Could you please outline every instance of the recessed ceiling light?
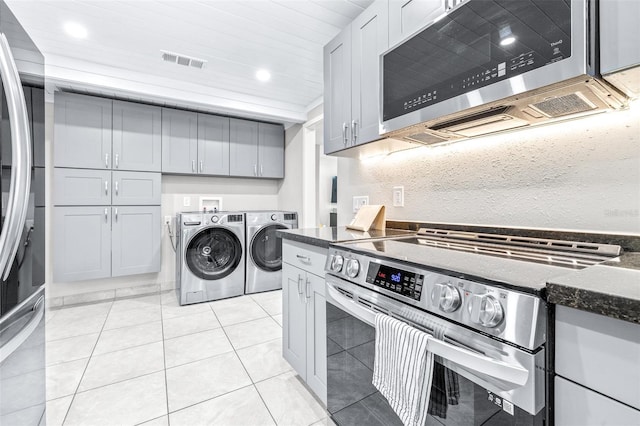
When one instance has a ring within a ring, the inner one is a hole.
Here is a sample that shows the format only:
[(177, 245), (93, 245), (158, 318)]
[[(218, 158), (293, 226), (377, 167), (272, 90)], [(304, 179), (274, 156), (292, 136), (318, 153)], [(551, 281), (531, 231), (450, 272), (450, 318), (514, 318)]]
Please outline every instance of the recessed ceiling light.
[(506, 46), (511, 44), (515, 42), (516, 40), (516, 38), (512, 36), (510, 36), (501, 40), (500, 43), (501, 46)]
[(80, 24), (73, 22), (68, 22), (64, 24), (64, 29), (67, 34), (72, 37), (82, 39), (87, 38), (88, 32), (86, 28)]
[(258, 80), (264, 82), (269, 81), (271, 77), (271, 75), (269, 71), (265, 69), (259, 69), (256, 73), (255, 75)]

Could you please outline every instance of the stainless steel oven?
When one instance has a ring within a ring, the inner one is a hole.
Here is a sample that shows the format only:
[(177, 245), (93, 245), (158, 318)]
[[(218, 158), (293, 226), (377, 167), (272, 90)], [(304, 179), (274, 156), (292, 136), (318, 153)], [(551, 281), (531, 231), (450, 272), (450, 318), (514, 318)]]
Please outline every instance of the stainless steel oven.
[(619, 247), (529, 238), (423, 229), (415, 236), (330, 245), (326, 266), (327, 407), (332, 419), (340, 426), (372, 425), (402, 425), (399, 418), (372, 382), (376, 340), (375, 315), (389, 315), (430, 335), (435, 341), (431, 350), (435, 358), (428, 411), (428, 425), (543, 425), (546, 421), (545, 399), (546, 393), (546, 304), (541, 296), (548, 278), (606, 260), (619, 253)]

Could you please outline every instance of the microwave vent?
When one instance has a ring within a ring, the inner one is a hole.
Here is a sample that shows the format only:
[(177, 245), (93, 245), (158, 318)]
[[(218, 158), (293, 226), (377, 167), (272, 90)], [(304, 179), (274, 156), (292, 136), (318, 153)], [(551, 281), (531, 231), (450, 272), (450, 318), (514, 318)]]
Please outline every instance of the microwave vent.
[(406, 136), (405, 135), (405, 139), (412, 141), (418, 142), (424, 144), (429, 145), (446, 141), (448, 139), (441, 137), (437, 136), (430, 133), (424, 132), (423, 132)]
[(553, 118), (573, 114), (587, 112), (598, 108), (590, 102), (579, 92), (575, 92), (567, 95), (546, 99), (543, 101), (529, 105), (533, 108), (549, 117)]

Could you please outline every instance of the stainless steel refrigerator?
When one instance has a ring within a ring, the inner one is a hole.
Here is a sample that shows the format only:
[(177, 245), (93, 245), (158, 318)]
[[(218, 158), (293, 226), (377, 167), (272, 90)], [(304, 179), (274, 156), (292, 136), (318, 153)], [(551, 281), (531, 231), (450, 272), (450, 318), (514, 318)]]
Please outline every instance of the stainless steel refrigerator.
[(0, 184), (2, 191), (0, 202), (1, 211), (0, 226), (0, 424), (5, 426), (19, 425), (45, 425), (45, 323), (44, 319), (45, 243), (45, 200), (44, 189), (45, 179), (44, 132), (44, 58), (5, 3), (0, 0), (0, 117)]

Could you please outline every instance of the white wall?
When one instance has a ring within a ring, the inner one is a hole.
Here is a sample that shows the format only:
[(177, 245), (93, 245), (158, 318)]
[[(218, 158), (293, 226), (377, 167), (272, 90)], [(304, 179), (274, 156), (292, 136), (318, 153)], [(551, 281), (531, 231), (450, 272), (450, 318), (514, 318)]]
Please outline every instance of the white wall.
[(335, 157), (324, 155), (324, 149), (322, 144), (317, 146), (317, 164), (316, 168), (317, 174), (317, 215), (316, 215), (318, 226), (329, 226), (329, 214), (336, 205), (330, 203), (331, 197), (332, 181), (332, 177), (337, 175), (338, 171), (338, 159)]
[(278, 185), (278, 193), (277, 202), (279, 210), (285, 210), (294, 211), (299, 213), (299, 223), (302, 222), (302, 178), (303, 166), (302, 161), (303, 155), (302, 148), (303, 130), (301, 125), (295, 125), (285, 130), (285, 179), (281, 180)]
[[(339, 159), (338, 174), (339, 224), (347, 224), (352, 217), (352, 196), (369, 195), (371, 204), (386, 204), (387, 218), (391, 219), (593, 231), (640, 234), (640, 106), (636, 103), (630, 110), (603, 114), (562, 123), (469, 140), (439, 147), (423, 147), (369, 160)], [(405, 208), (392, 207), (392, 186), (405, 185)]]

